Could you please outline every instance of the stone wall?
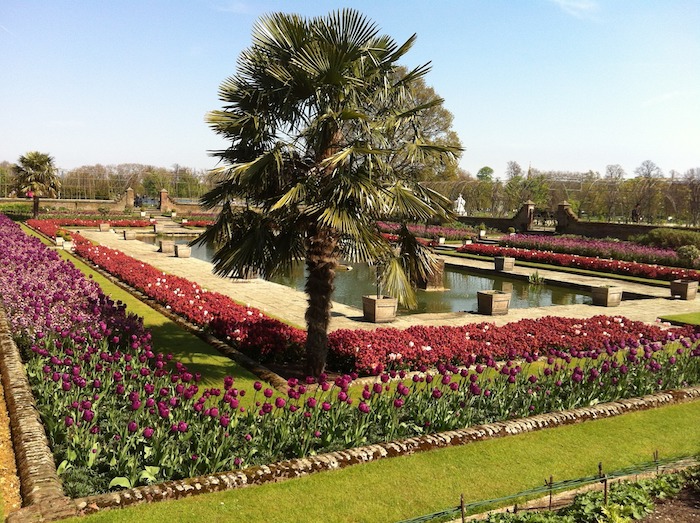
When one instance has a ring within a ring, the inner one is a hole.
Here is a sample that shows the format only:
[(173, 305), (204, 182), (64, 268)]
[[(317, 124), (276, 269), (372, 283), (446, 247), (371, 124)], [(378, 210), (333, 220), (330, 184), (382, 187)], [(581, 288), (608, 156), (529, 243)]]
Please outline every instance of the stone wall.
[(571, 234), (580, 235), (592, 238), (604, 238), (608, 237), (622, 240), (626, 240), (635, 235), (645, 234), (654, 229), (658, 228), (658, 225), (627, 223), (589, 222), (579, 220), (571, 208), (571, 205), (566, 201), (559, 204), (555, 217), (557, 221), (556, 232), (560, 234)]

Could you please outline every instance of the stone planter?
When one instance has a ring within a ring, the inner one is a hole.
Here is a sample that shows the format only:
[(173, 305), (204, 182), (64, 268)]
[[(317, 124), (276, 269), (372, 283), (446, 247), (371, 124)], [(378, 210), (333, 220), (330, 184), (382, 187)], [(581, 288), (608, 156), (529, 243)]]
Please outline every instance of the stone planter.
[(394, 321), (396, 317), (398, 300), (389, 296), (384, 296), (368, 295), (363, 297), (363, 315), (365, 320), (374, 323), (382, 323)]
[(444, 237), (438, 237), (438, 244), (440, 245), (444, 245), (446, 241), (446, 238)]
[(109, 232), (110, 230), (110, 224), (108, 223), (100, 223), (99, 226), (99, 232)]
[(124, 232), (123, 230), (123, 236), (124, 240), (134, 240), (136, 239), (136, 235), (135, 231), (129, 231), (125, 230)]
[(177, 215), (178, 214), (174, 211), (172, 211), (171, 214), (171, 218), (175, 218)]
[(514, 268), (515, 259), (510, 257), (504, 257), (498, 256), (494, 258), (494, 265), (496, 271), (512, 271)]
[(59, 236), (55, 238), (55, 245), (61, 247), (59, 246), (63, 246), (64, 242), (64, 238)]
[(477, 291), (477, 299), (478, 313), (486, 315), (505, 315), (508, 313), (511, 296), (511, 293), (498, 290)]
[(693, 300), (696, 298), (698, 287), (698, 280), (679, 279), (671, 282), (670, 287), (671, 296), (679, 296), (680, 299), (685, 300)]
[(189, 258), (191, 255), (191, 248), (187, 245), (175, 245), (174, 250), (175, 248), (175, 256), (179, 258)]
[(159, 252), (161, 252), (167, 254), (174, 254), (175, 252), (175, 244), (174, 240), (160, 240), (159, 245)]
[(181, 224), (184, 225), (188, 223), (188, 219), (184, 219), (184, 217), (181, 221)]
[(623, 291), (621, 287), (610, 286), (593, 287), (591, 293), (593, 301), (593, 305), (611, 307), (619, 306), (622, 298)]
[(71, 241), (64, 241), (63, 244), (63, 249), (68, 251), (72, 251), (73, 249), (73, 242)]
[(462, 244), (463, 245), (471, 245), (473, 241), (471, 240), (473, 239), (463, 239)]
[(147, 213), (144, 211), (140, 211), (140, 216), (142, 217), (146, 217)]
[(482, 238), (486, 238), (486, 231), (484, 230), (479, 230), (479, 231), (478, 235), (480, 239)]

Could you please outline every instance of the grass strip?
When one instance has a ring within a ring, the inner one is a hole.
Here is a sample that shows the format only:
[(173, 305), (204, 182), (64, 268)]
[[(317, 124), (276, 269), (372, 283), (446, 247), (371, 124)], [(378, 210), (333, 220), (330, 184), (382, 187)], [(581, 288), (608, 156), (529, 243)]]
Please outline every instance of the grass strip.
[(700, 312), (693, 312), (689, 313), (680, 314), (664, 316), (660, 317), (660, 320), (671, 323), (673, 325), (693, 325), (700, 326)]
[(386, 522), (397, 521), (435, 512), (458, 505), (460, 493), (464, 494), (466, 502), (499, 497), (539, 486), (551, 475), (558, 481), (596, 474), (599, 461), (607, 471), (649, 462), (656, 449), (662, 459), (700, 453), (700, 400), (599, 420), (380, 461), (277, 483), (100, 513), (72, 521), (90, 523), (139, 521), (143, 523), (162, 522), (245, 521), (249, 523), (304, 522)]

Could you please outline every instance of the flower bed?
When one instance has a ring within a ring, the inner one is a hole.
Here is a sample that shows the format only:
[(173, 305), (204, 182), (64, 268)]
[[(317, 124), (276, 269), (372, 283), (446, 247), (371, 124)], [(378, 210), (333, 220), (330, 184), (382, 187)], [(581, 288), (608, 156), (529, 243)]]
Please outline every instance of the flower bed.
[(268, 317), (257, 309), (240, 305), (222, 294), (208, 291), (186, 279), (166, 274), (119, 251), (92, 244), (83, 237), (75, 233), (74, 238), (76, 253), (152, 298), (193, 323), (211, 330), (216, 336), (233, 342), (241, 351), (262, 362), (290, 360), (299, 359), (300, 349), (305, 340), (305, 332)]
[[(536, 357), (558, 351), (567, 351), (576, 358), (579, 352), (602, 347), (607, 343), (620, 343), (641, 338), (656, 341), (663, 340), (667, 333), (658, 326), (652, 326), (618, 317), (598, 316), (587, 320), (547, 317), (536, 320), (522, 320), (499, 327), (489, 323), (470, 324), (458, 327), (443, 326), (439, 327), (416, 326), (406, 329), (382, 328), (371, 331), (342, 329), (329, 334), (329, 367), (335, 371), (377, 374), (386, 369), (414, 369), (440, 364), (467, 364), (511, 357)], [(269, 318), (256, 309), (238, 305), (228, 297), (214, 292), (208, 292), (186, 279), (168, 275), (121, 252), (92, 244), (76, 234), (76, 252), (196, 324), (210, 328), (215, 335), (233, 342), (241, 351), (262, 362), (300, 359), (305, 332)]]
[(503, 256), (512, 257), (518, 260), (591, 270), (638, 277), (664, 280), (687, 279), (700, 280), (700, 272), (695, 270), (608, 259), (604, 259), (543, 251), (510, 247), (504, 247), (495, 245), (474, 244), (461, 246), (457, 252), (489, 256)]
[[(416, 374), (409, 378), (403, 370), (380, 374), (375, 384), (365, 386), (358, 397), (348, 396), (355, 375), (344, 375), (332, 380), (291, 380), (285, 397), (256, 382), (253, 391), (237, 390), (231, 377), (223, 378), (223, 388), (198, 389), (197, 378), (182, 364), (154, 351), (140, 321), (104, 296), (97, 286), (35, 239), (26, 237), (16, 225), (0, 216), (0, 232), (7, 241), (0, 248), (0, 263), (9, 268), (0, 276), (0, 291), (18, 341), (27, 358), (27, 370), (66, 488), (74, 495), (162, 480), (180, 478), (381, 441), (385, 441), (617, 399), (700, 382), (700, 336), (687, 330), (639, 330), (621, 318), (600, 325), (603, 347), (580, 345), (553, 350), (542, 369), (529, 364), (535, 356), (530, 348), (524, 362), (508, 353), (504, 364), (497, 364), (493, 355), (470, 369), (438, 364), (437, 373)], [(628, 332), (629, 339), (604, 335), (615, 323)], [(430, 329), (425, 333), (435, 345), (444, 331)], [(587, 339), (588, 325), (581, 325), (570, 335)], [(241, 405), (241, 397), (252, 394), (251, 409)], [(150, 286), (160, 288), (172, 283), (162, 278)], [(533, 344), (528, 332), (522, 332), (524, 347)], [(177, 288), (168, 287), (166, 294), (179, 297)], [(500, 339), (500, 345), (510, 347), (512, 340)], [(101, 252), (97, 256), (110, 259), (112, 252)], [(83, 239), (78, 248), (91, 249)], [(481, 325), (485, 337), (492, 328)], [(189, 303), (205, 317), (204, 309)], [(660, 340), (647, 339), (659, 333)]]
[(546, 251), (598, 258), (604, 258), (641, 263), (664, 265), (678, 267), (688, 267), (679, 259), (675, 250), (645, 246), (630, 242), (621, 241), (605, 240), (566, 236), (556, 237), (537, 235), (518, 234), (514, 236), (505, 237), (501, 242), (502, 246), (542, 251)]
[[(476, 236), (476, 232), (474, 228), (468, 226), (460, 227), (449, 227), (430, 225), (424, 225), (410, 224), (407, 229), (416, 236), (424, 238), (444, 237), (448, 240), (460, 240), (468, 236)], [(376, 222), (381, 232), (394, 233), (400, 229), (400, 224), (389, 222)]]
[(107, 218), (99, 220), (67, 219), (30, 219), (26, 221), (27, 225), (47, 236), (52, 238), (56, 238), (56, 233), (61, 229), (67, 227), (97, 227), (102, 223), (109, 223), (111, 227), (145, 227), (152, 226), (154, 222), (147, 220), (112, 220)]

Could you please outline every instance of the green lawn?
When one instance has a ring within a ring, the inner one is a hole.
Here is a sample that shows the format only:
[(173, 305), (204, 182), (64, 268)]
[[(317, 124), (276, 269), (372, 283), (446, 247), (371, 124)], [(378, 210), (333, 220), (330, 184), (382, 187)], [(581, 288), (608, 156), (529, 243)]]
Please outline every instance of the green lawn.
[(661, 321), (669, 322), (674, 325), (696, 325), (700, 326), (700, 312), (692, 312), (690, 313), (664, 316), (660, 317)]
[(656, 449), (662, 458), (700, 453), (700, 401), (688, 403), (531, 433), (375, 462), (277, 483), (114, 511), (108, 511), (78, 520), (86, 523), (139, 521), (143, 523), (176, 521), (185, 522), (231, 521), (260, 522), (392, 522), (434, 512), (457, 505), (462, 492), (467, 502), (503, 496), (541, 485), (552, 474), (555, 481), (596, 474), (599, 461), (609, 471), (649, 461)]

